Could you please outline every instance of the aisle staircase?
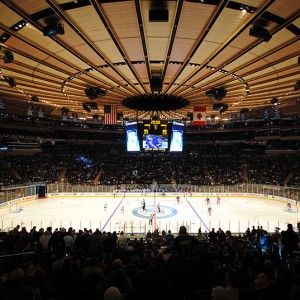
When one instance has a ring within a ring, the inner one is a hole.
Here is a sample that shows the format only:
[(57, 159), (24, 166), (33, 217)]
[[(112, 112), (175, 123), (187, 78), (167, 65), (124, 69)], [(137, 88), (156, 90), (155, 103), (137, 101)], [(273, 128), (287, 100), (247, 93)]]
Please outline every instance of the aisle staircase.
[(98, 185), (99, 181), (99, 180), (104, 173), (103, 169), (100, 169), (100, 170), (96, 176), (93, 182), (94, 185)]

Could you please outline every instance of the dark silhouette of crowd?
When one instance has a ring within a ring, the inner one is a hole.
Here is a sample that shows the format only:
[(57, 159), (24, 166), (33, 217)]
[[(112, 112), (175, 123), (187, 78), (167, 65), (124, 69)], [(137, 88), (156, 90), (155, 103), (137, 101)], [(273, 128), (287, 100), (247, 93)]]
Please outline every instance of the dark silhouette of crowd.
[(63, 181), (72, 184), (92, 184), (109, 185), (132, 184), (148, 185), (155, 181), (159, 184), (170, 184), (215, 185), (232, 185), (246, 183), (281, 185), (297, 185), (299, 181), (299, 157), (287, 155), (273, 155), (261, 154), (262, 150), (261, 146), (231, 145), (196, 145), (190, 146), (189, 150), (182, 153), (128, 153), (117, 145), (83, 145), (64, 144), (44, 145), (43, 151), (39, 154), (28, 156), (6, 156), (1, 160), (0, 177), (0, 182), (3, 186), (34, 182), (56, 183)]
[(125, 236), (123, 232), (102, 232), (98, 229), (84, 229), (80, 230), (49, 227), (45, 229), (34, 227), (29, 230), (19, 225), (8, 232), (2, 232), (0, 237), (1, 269), (0, 299), (7, 300), (24, 299), (55, 300), (84, 299), (107, 300), (108, 294), (113, 293), (117, 298), (110, 299), (177, 299), (203, 300), (207, 299), (249, 299), (260, 300), (279, 299), (292, 300), (299, 299), (300, 279), (300, 254), (298, 250), (299, 236), (289, 223), (286, 229), (280, 232), (278, 227), (274, 233), (269, 233), (260, 226), (247, 229), (245, 233), (234, 236), (229, 230), (213, 229), (209, 232), (202, 233), (201, 227), (197, 236), (189, 234), (185, 226), (181, 226), (178, 233), (174, 234), (156, 229), (143, 237)]

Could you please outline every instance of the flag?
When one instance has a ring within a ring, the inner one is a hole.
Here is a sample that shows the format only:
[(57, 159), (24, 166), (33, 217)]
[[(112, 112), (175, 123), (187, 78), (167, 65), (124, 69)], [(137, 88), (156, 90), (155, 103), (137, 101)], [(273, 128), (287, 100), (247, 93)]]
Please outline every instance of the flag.
[(117, 106), (115, 105), (104, 105), (104, 124), (117, 124)]
[(196, 126), (202, 126), (206, 125), (206, 107), (194, 107), (193, 116), (193, 122), (192, 124)]

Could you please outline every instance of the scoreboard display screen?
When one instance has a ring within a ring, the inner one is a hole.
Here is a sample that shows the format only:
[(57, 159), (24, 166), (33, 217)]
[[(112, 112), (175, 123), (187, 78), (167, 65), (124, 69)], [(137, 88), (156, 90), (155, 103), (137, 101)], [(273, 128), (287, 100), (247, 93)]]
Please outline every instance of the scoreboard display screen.
[(168, 148), (168, 124), (166, 121), (160, 120), (144, 120), (143, 123), (143, 141), (142, 145), (144, 150), (159, 150), (166, 151)]
[(126, 142), (127, 150), (128, 152), (135, 151), (140, 151), (140, 145), (138, 133), (138, 123), (135, 121), (131, 122), (127, 122), (125, 125), (126, 135)]
[(184, 123), (175, 121), (173, 121), (172, 126), (171, 138), (170, 145), (170, 152), (181, 152), (183, 151), (183, 147), (184, 139), (183, 140), (184, 132), (184, 127), (185, 129)]

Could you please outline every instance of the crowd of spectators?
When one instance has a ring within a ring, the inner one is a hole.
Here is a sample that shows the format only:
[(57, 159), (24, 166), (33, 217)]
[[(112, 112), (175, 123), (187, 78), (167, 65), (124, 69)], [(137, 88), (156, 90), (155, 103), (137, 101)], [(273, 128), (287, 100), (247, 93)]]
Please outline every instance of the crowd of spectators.
[(280, 155), (274, 156), (262, 154), (262, 146), (244, 145), (200, 145), (191, 147), (190, 151), (182, 153), (127, 153), (117, 146), (94, 145), (76, 146), (64, 146), (69, 149), (73, 148), (71, 153), (67, 154), (65, 149), (58, 144), (57, 149), (53, 146), (37, 155), (29, 156), (8, 156), (1, 160), (0, 183), (5, 186), (26, 183), (38, 182), (55, 183), (63, 181), (72, 184), (91, 184), (108, 185), (135, 184), (149, 185), (154, 181), (160, 184), (224, 185), (232, 185), (244, 183), (280, 185), (298, 185), (299, 156)]
[[(261, 300), (278, 299), (293, 300), (298, 299), (296, 294), (300, 287), (300, 264), (298, 248), (299, 237), (289, 223), (286, 229), (270, 234), (260, 226), (250, 228), (243, 234), (234, 237), (230, 232), (212, 228), (210, 232), (202, 233), (200, 227), (197, 236), (190, 235), (184, 226), (181, 226), (178, 233), (150, 231), (144, 236), (127, 236), (122, 232), (102, 232), (98, 229), (93, 230), (89, 229), (77, 230), (71, 227), (67, 230), (63, 228), (52, 229), (51, 227), (37, 229), (35, 225), (29, 230), (18, 225), (7, 233), (1, 233), (0, 237), (1, 269), (0, 298), (4, 300), (68, 300), (79, 299), (94, 300), (125, 299), (131, 300), (146, 299), (204, 300), (231, 299)], [(112, 291), (118, 298), (107, 298)]]
[[(289, 224), (287, 229), (270, 234), (261, 228), (253, 228), (238, 236), (233, 236), (230, 231), (213, 230), (203, 233), (199, 230), (198, 236), (189, 236), (184, 227), (176, 234), (155, 231), (141, 237), (125, 236), (123, 232), (102, 232), (98, 229), (86, 229), (42, 228), (38, 230), (35, 226), (28, 231), (20, 226), (0, 234), (0, 271), (1, 275), (0, 290), (0, 299), (9, 300), (80, 300), (136, 300), (140, 299), (209, 300), (226, 299), (239, 300), (269, 300), (279, 299), (294, 300), (299, 298), (300, 280), (300, 256), (298, 244), (299, 238)], [(48, 183), (60, 182), (61, 179), (72, 184), (104, 184), (113, 185), (124, 184), (129, 186), (135, 183), (148, 186), (154, 182), (161, 184), (234, 185), (246, 182), (279, 185), (287, 183), (297, 185), (299, 181), (299, 161), (298, 157), (282, 156), (268, 156), (263, 153), (261, 146), (249, 145), (193, 145), (190, 150), (183, 153), (166, 153), (162, 154), (142, 153), (129, 154), (113, 145), (89, 145), (68, 147), (59, 143), (55, 145), (50, 144), (41, 154), (32, 156), (4, 157), (1, 162), (0, 182), (4, 185), (41, 181)]]

